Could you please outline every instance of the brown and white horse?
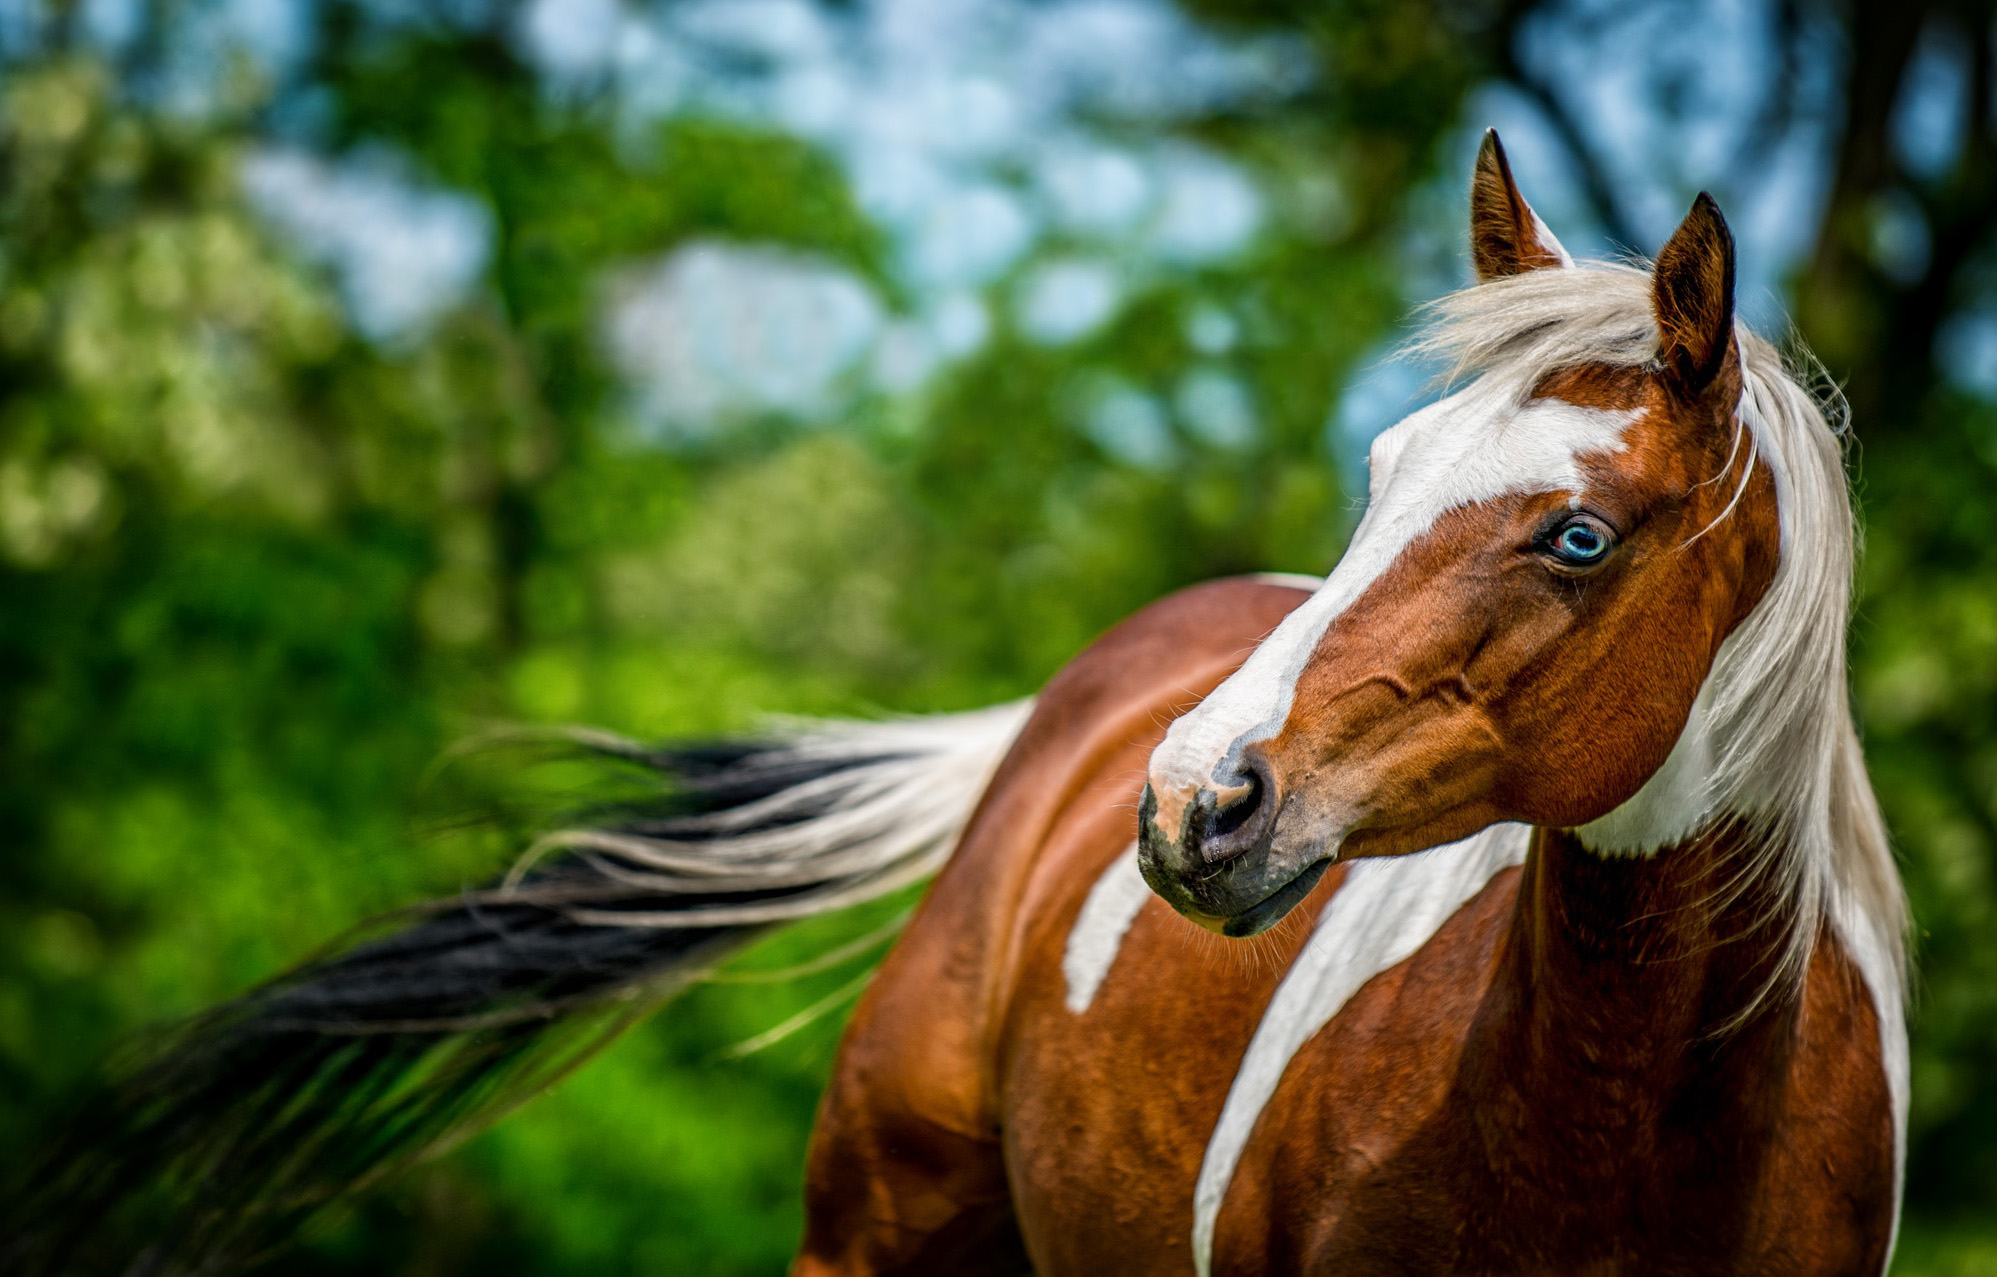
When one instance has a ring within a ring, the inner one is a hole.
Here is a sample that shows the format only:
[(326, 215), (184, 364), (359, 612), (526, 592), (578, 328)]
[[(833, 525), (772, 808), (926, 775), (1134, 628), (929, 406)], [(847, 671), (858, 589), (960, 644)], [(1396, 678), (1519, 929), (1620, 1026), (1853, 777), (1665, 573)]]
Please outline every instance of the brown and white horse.
[(1113, 631), (1046, 688), (961, 843), (853, 1017), (815, 1135), (800, 1274), (933, 1273), (1012, 1263), (1043, 1273), (1880, 1272), (1893, 1246), (1907, 1093), (1901, 894), (1848, 713), (1843, 656), (1854, 537), (1837, 439), (1770, 347), (1735, 324), (1733, 241), (1713, 201), (1702, 195), (1651, 270), (1574, 263), (1519, 195), (1493, 134), (1477, 163), (1470, 237), (1479, 286), (1442, 303), (1429, 345), (1476, 379), (1383, 434), (1372, 448), (1370, 504), (1346, 555), (1324, 582), (1220, 581), (1165, 600)]
[(86, 1121), (0, 1239), (0, 1259), (49, 1271), (209, 1269), (290, 1232), (320, 1203), (463, 1123), (567, 1067), (552, 1027), (681, 980), (749, 934), (941, 871), (852, 1017), (812, 1142), (800, 1276), (904, 1273), (1878, 1273), (1893, 1248), (1907, 1102), (1902, 895), (1851, 723), (1843, 666), (1854, 536), (1837, 435), (1775, 351), (1735, 323), (1733, 241), (1704, 195), (1649, 269), (1574, 263), (1520, 196), (1493, 135), (1472, 183), (1473, 288), (1439, 303), (1426, 348), (1455, 364), (1458, 389), (1378, 438), (1366, 515), (1330, 577), (1215, 581), (1168, 598), (1113, 629), (1026, 706), (897, 723), (825, 727), (743, 748), (663, 751), (592, 737), (594, 747), (676, 778), (671, 797), (544, 839), (527, 865), (489, 890), (434, 903), (402, 930), (318, 960), (197, 1022)]

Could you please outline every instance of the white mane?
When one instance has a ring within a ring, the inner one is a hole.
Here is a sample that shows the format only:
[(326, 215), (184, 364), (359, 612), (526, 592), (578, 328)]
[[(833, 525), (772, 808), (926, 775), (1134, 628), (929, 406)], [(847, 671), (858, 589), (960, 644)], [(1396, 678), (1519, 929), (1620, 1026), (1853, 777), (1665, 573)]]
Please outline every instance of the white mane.
[[(1904, 894), (1860, 750), (1848, 699), (1845, 650), (1857, 537), (1842, 454), (1845, 432), (1841, 400), (1818, 401), (1771, 343), (1736, 325), (1745, 383), (1736, 421), (1748, 434), (1750, 462), (1771, 470), (1779, 506), (1780, 554), (1774, 578), (1763, 598), (1722, 647), (1708, 680), (1717, 755), (1703, 809), (1741, 822), (1760, 848), (1737, 885), (1771, 881), (1791, 907), (1776, 985), (1792, 987), (1802, 978), (1821, 926), (1830, 920), (1865, 929), (1889, 962), (1896, 993), (1906, 977), (1907, 912)], [(1428, 308), (1432, 324), (1415, 349), (1447, 360), (1456, 375), (1476, 374), (1526, 394), (1552, 372), (1584, 364), (1649, 365), (1661, 353), (1648, 268), (1587, 262), (1571, 268), (1534, 270), (1457, 292)]]

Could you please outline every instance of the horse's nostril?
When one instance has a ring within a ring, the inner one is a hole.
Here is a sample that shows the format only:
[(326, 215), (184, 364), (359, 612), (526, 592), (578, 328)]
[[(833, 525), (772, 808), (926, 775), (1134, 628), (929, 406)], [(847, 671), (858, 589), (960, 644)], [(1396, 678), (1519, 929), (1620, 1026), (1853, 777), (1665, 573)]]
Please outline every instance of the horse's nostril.
[(1236, 832), (1256, 816), (1265, 798), (1266, 788), (1260, 773), (1252, 770), (1247, 777), (1246, 791), (1232, 802), (1217, 811), (1211, 827), (1211, 835), (1216, 838), (1224, 838)]
[(1191, 831), (1191, 839), (1202, 861), (1213, 864), (1233, 859), (1251, 850), (1265, 838), (1273, 822), (1275, 804), (1272, 785), (1265, 765), (1259, 759), (1250, 759), (1242, 769), (1238, 783), (1230, 787), (1232, 801), (1221, 807), (1218, 793), (1211, 790), (1202, 791), (1195, 805), (1196, 818)]

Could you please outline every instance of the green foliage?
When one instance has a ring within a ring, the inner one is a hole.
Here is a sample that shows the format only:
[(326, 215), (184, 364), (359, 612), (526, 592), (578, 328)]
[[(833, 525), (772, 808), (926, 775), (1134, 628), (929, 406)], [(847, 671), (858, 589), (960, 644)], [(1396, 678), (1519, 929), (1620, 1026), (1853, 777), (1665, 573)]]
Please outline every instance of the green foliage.
[[(1929, 406), (1921, 426), (1864, 449), (1861, 466), (1869, 527), (1857, 645), (1856, 692), (1873, 775), (1891, 826), (1915, 909), (1917, 944), (1909, 1201), (1931, 1210), (1986, 1223), (1957, 1231), (1981, 1236), (1972, 1249), (1987, 1261), (1994, 1243), (1988, 1226), (1997, 1176), (1997, 1108), (1988, 1079), (1997, 1074), (1997, 786), (1997, 668), (1989, 658), (1997, 646), (1997, 512), (1988, 499), (1997, 479), (1997, 417), (1989, 404), (1942, 392)], [(1936, 1259), (1932, 1271), (1973, 1271), (1967, 1260), (1955, 1269)]]
[[(0, 827), (13, 849), (0, 911), (0, 1144), (22, 1148), (47, 1133), (65, 1095), (120, 1039), (249, 986), (377, 911), (481, 879), (519, 849), (518, 830), (563, 803), (563, 784), (505, 755), (448, 761), (452, 746), (499, 723), (584, 721), (656, 737), (738, 730), (760, 713), (955, 708), (1031, 691), (1099, 630), (1166, 589), (1218, 571), (1323, 564), (1343, 533), (1346, 499), (1322, 453), (1324, 415), (1343, 367), (1398, 310), (1392, 283), (1373, 268), (1309, 269), (1321, 245), (1280, 240), (1230, 268), (1164, 277), (1115, 324), (1077, 347), (1053, 351), (1006, 336), (911, 397), (866, 399), (835, 433), (767, 421), (678, 453), (645, 443), (597, 346), (604, 280), (695, 235), (775, 243), (840, 262), (894, 297), (880, 241), (828, 159), (795, 141), (697, 117), (621, 132), (594, 102), (552, 102), (495, 37), (429, 35), (339, 48), (329, 148), (391, 144), (423, 175), (480, 198), (497, 228), (488, 289), (417, 338), (377, 346), (356, 333), (329, 280), (288, 253), (244, 206), (237, 175), (255, 113), (180, 119), (121, 96), (115, 76), (89, 60), (52, 61), (10, 74), (0, 123), (0, 423)], [(725, 1051), (842, 989), (865, 965), (794, 981), (698, 989), (510, 1121), (355, 1208), (282, 1270), (775, 1272), (795, 1241), (804, 1140), (845, 1007), (743, 1060)], [(1255, 318), (1229, 365), (1267, 405), (1268, 430), (1246, 451), (1178, 438), (1179, 465), (1152, 471), (1117, 463), (1076, 428), (1081, 396), (1107, 376), (1168, 398), (1188, 356), (1185, 313), (1216, 299)], [(743, 963), (781, 967), (880, 924), (878, 911), (776, 937)]]

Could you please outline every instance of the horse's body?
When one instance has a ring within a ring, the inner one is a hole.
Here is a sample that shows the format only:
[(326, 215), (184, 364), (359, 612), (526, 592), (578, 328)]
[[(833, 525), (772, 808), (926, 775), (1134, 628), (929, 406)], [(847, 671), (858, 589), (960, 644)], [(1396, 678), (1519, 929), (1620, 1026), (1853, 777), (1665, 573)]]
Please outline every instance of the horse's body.
[(723, 748), (655, 749), (590, 734), (591, 748), (670, 776), (664, 791), (547, 838), (492, 889), (433, 902), (400, 931), (322, 957), (194, 1023), (92, 1111), (0, 1229), (0, 1267), (24, 1271), (209, 1272), (283, 1238), (328, 1200), (558, 1074), (593, 1042), (559, 1030), (676, 985), (759, 931), (941, 874), (854, 1014), (813, 1140), (800, 1276), (959, 1272), (1126, 1273), (1873, 1273), (1891, 1256), (1907, 1103), (1902, 894), (1850, 718), (1843, 658), (1855, 535), (1838, 442), (1822, 411), (1773, 349), (1733, 322), (1733, 240), (1703, 195), (1650, 269), (1575, 265), (1521, 197), (1492, 136), (1473, 182), (1471, 249), (1480, 285), (1446, 301), (1429, 345), (1475, 378), (1375, 441), (1367, 513), (1328, 579), (1219, 582), (1174, 595), (1113, 630), (1024, 707), (883, 724), (829, 725)]
[[(1651, 270), (1575, 265), (1520, 195), (1493, 135), (1473, 181), (1471, 247), (1481, 286), (1451, 299), (1429, 344), (1476, 378), (1375, 441), (1368, 512), (1334, 573), (1309, 590), (1242, 581), (1194, 590), (1128, 621), (1048, 688), (915, 923), (858, 1011), (820, 1120), (800, 1274), (944, 1271), (981, 1255), (1053, 1274), (1204, 1272), (1878, 1273), (1895, 1233), (1906, 1098), (1900, 891), (1849, 715), (1842, 662), (1854, 535), (1839, 454), (1824, 415), (1775, 352), (1734, 323), (1734, 243), (1715, 205), (1702, 195)], [(1307, 901), (1319, 924), (1269, 931)]]
[[(1896, 1209), (1895, 1122), (1874, 994), (1833, 929), (1816, 948), (1802, 994), (1717, 1041), (1705, 1038), (1757, 986), (1766, 949), (1739, 942), (1751, 900), (1715, 917), (1697, 907), (1732, 848), (1718, 838), (1645, 859), (1600, 860), (1554, 832), (1503, 828), (1417, 858), (1353, 862), (1327, 873), (1300, 911), (1325, 923), (1285, 928), (1247, 944), (1210, 939), (1145, 891), (1132, 863), (1131, 821), (1147, 760), (1169, 720), (1220, 681), (1306, 594), (1291, 586), (1247, 579), (1201, 586), (1158, 604), (1114, 630), (1050, 684), (955, 854), (856, 1011), (826, 1103), (810, 1166), (811, 1223), (798, 1273), (1013, 1271), (1088, 1275), (1188, 1271), (1211, 1251), (1211, 1272), (1878, 1272)], [(1231, 1175), (1201, 1168), (1234, 1153)]]

